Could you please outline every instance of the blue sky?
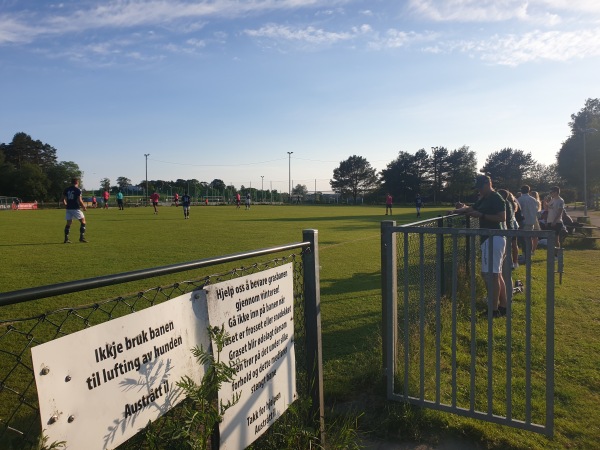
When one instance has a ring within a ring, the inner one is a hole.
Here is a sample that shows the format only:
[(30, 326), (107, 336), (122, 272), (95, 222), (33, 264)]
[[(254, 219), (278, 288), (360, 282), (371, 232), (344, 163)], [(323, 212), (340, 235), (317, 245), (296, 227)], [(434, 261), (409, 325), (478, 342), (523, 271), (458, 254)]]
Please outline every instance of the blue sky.
[(77, 1), (0, 0), (0, 142), (8, 143), (18, 131), (56, 147), (60, 161), (75, 161), (84, 172), (83, 185), (89, 189), (99, 188), (99, 179), (126, 176), (135, 184), (145, 180), (145, 156), (148, 152), (148, 179), (195, 179), (209, 182), (218, 177), (229, 184), (288, 190), (290, 164), (293, 184), (305, 184), (309, 190), (328, 190), (334, 167), (353, 154), (363, 156), (379, 171), (402, 151), (410, 152), (442, 145), (452, 150), (465, 145), (477, 153), (480, 168), (489, 153), (508, 147), (530, 152), (539, 163), (550, 164), (569, 133), (570, 116), (583, 108), (586, 99), (600, 97), (600, 3), (596, 0), (326, 0), (139, 0)]

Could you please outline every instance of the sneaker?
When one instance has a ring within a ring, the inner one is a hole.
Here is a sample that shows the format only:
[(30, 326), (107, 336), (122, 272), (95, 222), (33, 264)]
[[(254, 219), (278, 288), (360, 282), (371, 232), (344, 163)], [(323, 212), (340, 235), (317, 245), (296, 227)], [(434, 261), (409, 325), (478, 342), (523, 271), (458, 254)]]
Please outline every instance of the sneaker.
[(70, 244), (71, 242), (67, 237), (64, 241), (65, 244)]
[(87, 243), (88, 241), (84, 238), (83, 237), (79, 239), (79, 242), (83, 243)]
[(493, 310), (492, 316), (494, 319), (499, 318), (501, 318), (505, 316), (506, 315), (506, 311), (504, 311), (504, 315), (500, 309), (499, 309), (497, 310)]

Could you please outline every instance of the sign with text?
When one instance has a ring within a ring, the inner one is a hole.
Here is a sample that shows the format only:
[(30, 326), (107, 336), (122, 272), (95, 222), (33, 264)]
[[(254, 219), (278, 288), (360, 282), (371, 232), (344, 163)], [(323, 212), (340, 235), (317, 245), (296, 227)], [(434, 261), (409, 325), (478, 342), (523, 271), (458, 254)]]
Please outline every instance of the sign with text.
[(287, 408), (296, 397), (295, 359), (293, 336), (293, 267), (291, 263), (282, 266), (206, 287), (209, 319), (212, 326), (224, 326), (230, 338), (224, 349), (224, 357), (236, 366), (237, 376), (231, 384), (223, 385), (219, 393), (219, 400), (225, 402), (240, 394), (239, 402), (226, 411), (220, 427), (220, 449), (244, 449), (266, 431), (269, 427)]
[(183, 400), (183, 394), (176, 384), (185, 374), (199, 383), (205, 371), (196, 361), (190, 350), (197, 345), (209, 349), (208, 322), (205, 298), (201, 291), (195, 291), (138, 312), (97, 325), (32, 348), (32, 357), (38, 393), (42, 427), (50, 442), (65, 441), (68, 449), (104, 449), (116, 447)]

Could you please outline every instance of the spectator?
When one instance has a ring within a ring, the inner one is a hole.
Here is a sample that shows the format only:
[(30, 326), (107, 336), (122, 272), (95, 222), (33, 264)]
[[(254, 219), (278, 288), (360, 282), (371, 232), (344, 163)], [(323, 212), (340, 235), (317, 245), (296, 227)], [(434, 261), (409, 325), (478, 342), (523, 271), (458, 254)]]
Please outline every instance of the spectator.
[[(560, 236), (564, 226), (562, 219), (565, 204), (563, 199), (560, 196), (560, 188), (557, 186), (553, 186), (550, 191), (550, 196), (551, 198), (548, 204), (547, 226), (555, 232), (555, 247), (560, 249), (561, 241)], [(556, 252), (554, 256), (558, 256)]]
[[(507, 312), (507, 297), (506, 288), (502, 273), (502, 267), (505, 255), (506, 240), (504, 236), (494, 236), (490, 237), (481, 235), (481, 269), (482, 275), (486, 282), (488, 296), (493, 309), (492, 314), (494, 318), (505, 316)], [(479, 199), (471, 206), (466, 205), (450, 212), (464, 214), (479, 219), (479, 228), (483, 228), (501, 230), (506, 228), (506, 209), (504, 200), (500, 194), (493, 189), (491, 179), (487, 176), (481, 175), (476, 177), (474, 188), (479, 192)], [(491, 274), (490, 271), (490, 260), (491, 262)]]
[[(521, 196), (516, 200), (518, 200), (523, 217), (523, 229), (529, 231), (537, 231), (541, 229), (538, 219), (538, 214), (541, 208), (541, 205), (539, 201), (539, 196), (536, 191), (531, 191), (530, 186), (524, 184), (521, 188)], [(533, 256), (538, 244), (538, 238), (534, 236), (531, 240), (531, 256)]]
[[(516, 219), (516, 212), (519, 208), (519, 205), (512, 193), (505, 189), (499, 189), (498, 192), (505, 201), (506, 221), (507, 229), (512, 230), (517, 230), (519, 226)], [(511, 238), (511, 252), (512, 268), (515, 269), (519, 267), (518, 258), (517, 236)]]

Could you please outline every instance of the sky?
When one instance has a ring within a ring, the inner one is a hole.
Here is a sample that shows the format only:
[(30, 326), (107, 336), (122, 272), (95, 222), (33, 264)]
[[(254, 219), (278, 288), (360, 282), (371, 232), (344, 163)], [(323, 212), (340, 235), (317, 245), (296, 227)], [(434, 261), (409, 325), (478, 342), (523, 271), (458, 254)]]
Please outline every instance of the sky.
[(70, 1), (0, 0), (0, 143), (9, 143), (18, 131), (57, 148), (58, 161), (75, 161), (84, 173), (82, 185), (87, 189), (99, 189), (101, 179), (129, 178), (134, 185), (149, 180), (195, 179), (208, 182), (219, 178), (227, 184), (288, 192), (289, 185), (305, 184), (309, 190), (329, 191), (334, 168), (352, 155), (364, 156), (378, 172), (403, 152), (442, 146), (451, 151), (467, 145), (477, 155), (480, 169), (490, 153), (509, 147), (530, 153), (540, 163), (551, 164), (570, 131), (571, 115), (580, 111), (588, 98), (600, 98), (600, 2), (596, 0), (80, 0)]

